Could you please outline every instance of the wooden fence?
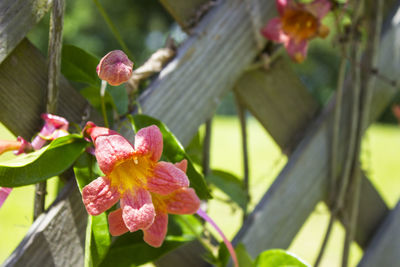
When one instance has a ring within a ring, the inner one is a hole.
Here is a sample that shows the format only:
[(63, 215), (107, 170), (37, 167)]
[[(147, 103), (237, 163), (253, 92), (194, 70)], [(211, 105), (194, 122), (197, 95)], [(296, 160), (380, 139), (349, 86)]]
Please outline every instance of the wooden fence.
[[(254, 0), (196, 1), (174, 0), (160, 0), (179, 24), (190, 32), (190, 37), (179, 48), (176, 56), (162, 71), (140, 98), (144, 113), (161, 119), (186, 146), (201, 125), (212, 116), (222, 97), (231, 89), (239, 96), (240, 101), (268, 131), (288, 157), (288, 162), (249, 217), (234, 239), (234, 243), (243, 242), (252, 256), (270, 248), (287, 248), (318, 202), (328, 199), (328, 166), (331, 129), (334, 103), (320, 107), (294, 73), (287, 59), (283, 57), (273, 61), (269, 72), (260, 69), (245, 71), (266, 43), (257, 32), (275, 13), (275, 1)], [(40, 124), (40, 114), (45, 111), (47, 79), (45, 59), (25, 37), (27, 33), (51, 7), (52, 0), (6, 0), (0, 2), (0, 121), (15, 134), (28, 138), (37, 131)], [(83, 266), (84, 240), (87, 216), (75, 184), (70, 182), (49, 210), (35, 221), (23, 241), (5, 262), (3, 266)], [(359, 266), (394, 266), (400, 262), (400, 204), (391, 211), (365, 175), (363, 179), (356, 241), (365, 252)], [(389, 14), (381, 40), (379, 71), (392, 80), (397, 82), (400, 75), (400, 43), (395, 41), (400, 37), (400, 23), (394, 14)], [(57, 113), (78, 124), (87, 118), (98, 122), (99, 116), (81, 96), (62, 78), (60, 85), (60, 103)], [(157, 261), (157, 266), (208, 266), (198, 256), (198, 244), (194, 242), (180, 248)], [(396, 92), (394, 85), (378, 79), (374, 93), (371, 118), (375, 119), (388, 104)], [(344, 124), (348, 121), (350, 102), (345, 96), (342, 118)], [(344, 156), (348, 137), (341, 133), (339, 153)], [(395, 10), (399, 5), (398, 1), (385, 1), (388, 10)]]

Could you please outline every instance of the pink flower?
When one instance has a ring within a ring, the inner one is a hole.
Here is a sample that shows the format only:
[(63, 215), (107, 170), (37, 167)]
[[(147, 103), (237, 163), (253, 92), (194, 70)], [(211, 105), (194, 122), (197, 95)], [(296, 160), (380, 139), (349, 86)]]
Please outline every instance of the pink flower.
[[(155, 208), (155, 218), (153, 223), (148, 229), (143, 229), (145, 242), (154, 247), (160, 247), (164, 240), (167, 232), (168, 220), (168, 213), (173, 214), (194, 214), (199, 209), (200, 201), (195, 192), (192, 188), (184, 187), (178, 189), (167, 195), (162, 195), (151, 193), (153, 204)], [(122, 217), (122, 209), (118, 209), (110, 213), (108, 217), (109, 223), (109, 229), (112, 236), (119, 236), (129, 231)], [(186, 172), (187, 161), (183, 159), (180, 163), (174, 165), (184, 172)]]
[[(144, 128), (137, 132), (134, 145), (116, 132), (103, 127), (98, 127), (89, 121), (84, 130), (85, 134), (90, 136), (94, 144), (96, 158), (100, 168), (106, 176), (96, 179), (82, 189), (83, 202), (90, 215), (98, 215), (110, 208), (120, 200), (121, 209), (111, 214), (113, 225), (110, 229), (112, 234), (116, 235), (128, 229), (131, 233), (140, 229), (151, 232), (154, 228), (156, 238), (150, 237), (145, 239), (155, 246), (160, 242), (160, 237), (164, 232), (164, 227), (167, 223), (166, 213), (171, 211), (170, 207), (176, 207), (177, 212), (181, 212), (180, 208), (167, 203), (178, 204), (174, 200), (178, 199), (182, 201), (189, 198), (191, 202), (199, 199), (193, 193), (183, 193), (182, 198), (180, 193), (193, 190), (188, 188), (189, 181), (185, 173), (172, 163), (160, 161), (163, 148), (162, 135), (158, 127), (154, 125)], [(120, 215), (122, 219), (117, 224), (115, 217)]]
[(324, 38), (329, 34), (329, 28), (321, 23), (322, 18), (330, 11), (331, 5), (330, 0), (315, 0), (308, 4), (303, 4), (297, 3), (293, 0), (276, 0), (277, 8), (280, 16), (276, 18), (271, 19), (261, 31), (262, 35), (271, 40), (279, 43), (283, 43), (288, 53), (293, 60), (300, 63), (305, 59), (309, 40), (318, 36)]
[(65, 118), (58, 116), (46, 113), (41, 115), (42, 119), (46, 122), (45, 123), (40, 132), (34, 139), (32, 142), (32, 147), (36, 150), (40, 149), (47, 141), (50, 141), (60, 137), (65, 136), (69, 134), (68, 131), (69, 123)]
[(32, 150), (32, 148), (31, 144), (21, 137), (18, 137), (17, 140), (0, 140), (0, 154), (1, 154), (8, 151), (14, 151), (15, 154), (18, 155), (22, 153), (28, 152)]
[(119, 50), (114, 50), (105, 55), (101, 60), (96, 69), (98, 75), (101, 80), (107, 81), (110, 85), (115, 86), (119, 85), (129, 80), (132, 74), (133, 62), (129, 60), (129, 59), (123, 51)]

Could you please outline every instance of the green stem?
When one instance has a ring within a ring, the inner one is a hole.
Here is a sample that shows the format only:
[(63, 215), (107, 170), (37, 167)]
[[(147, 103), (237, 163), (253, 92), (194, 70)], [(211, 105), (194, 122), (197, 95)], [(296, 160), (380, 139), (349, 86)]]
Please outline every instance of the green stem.
[(105, 21), (107, 25), (110, 29), (112, 33), (124, 51), (128, 56), (128, 57), (132, 59), (133, 58), (131, 53), (127, 46), (123, 40), (119, 32), (108, 15), (99, 1), (100, 0), (93, 0), (98, 10)]
[(101, 102), (101, 106), (102, 114), (104, 121), (106, 129), (107, 128), (109, 128), (109, 125), (107, 115), (105, 103), (105, 92), (107, 84), (107, 82), (103, 80), (102, 79), (100, 93)]

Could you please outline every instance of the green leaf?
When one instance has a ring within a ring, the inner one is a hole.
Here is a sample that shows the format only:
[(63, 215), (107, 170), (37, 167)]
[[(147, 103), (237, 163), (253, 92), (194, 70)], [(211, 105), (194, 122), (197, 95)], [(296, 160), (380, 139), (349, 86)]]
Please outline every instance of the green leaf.
[[(61, 71), (69, 80), (84, 83), (90, 85), (89, 87), (82, 90), (80, 90), (81, 94), (87, 98), (92, 105), (99, 109), (100, 105), (100, 89), (101, 81), (96, 72), (96, 68), (100, 60), (95, 56), (78, 47), (71, 45), (65, 45), (62, 50), (62, 62)], [(126, 85), (114, 86), (107, 85), (107, 90), (108, 94), (106, 102), (111, 102), (111, 98), (112, 96), (113, 105), (119, 114), (123, 114), (127, 112), (128, 108), (128, 98), (125, 86)], [(93, 102), (99, 102), (96, 104)]]
[(101, 81), (97, 75), (96, 68), (100, 60), (93, 55), (78, 47), (71, 45), (64, 45), (62, 49), (61, 71), (67, 79), (72, 81), (86, 83), (98, 88), (100, 88)]
[(118, 114), (123, 114), (127, 113), (128, 109), (128, 96), (126, 88), (124, 84), (117, 86), (107, 86), (106, 91), (111, 96)]
[(201, 165), (202, 163), (203, 143), (200, 134), (199, 130), (188, 145), (186, 146), (185, 150), (188, 155), (195, 164)]
[(132, 123), (136, 132), (140, 129), (152, 125), (158, 126), (163, 136), (163, 141), (164, 145), (163, 156), (169, 161), (175, 163), (187, 158), (188, 164), (187, 171), (187, 175), (190, 181), (190, 186), (194, 188), (199, 198), (204, 199), (211, 198), (211, 196), (203, 176), (194, 168), (193, 164), (182, 146), (173, 134), (163, 123), (156, 119), (146, 115), (135, 115), (131, 117)]
[(227, 266), (228, 262), (230, 258), (230, 254), (224, 242), (220, 242), (219, 248), (218, 251), (218, 266), (223, 267)]
[(38, 183), (61, 173), (70, 167), (74, 162), (82, 153), (88, 144), (88, 142), (84, 140), (82, 136), (74, 134), (70, 134), (70, 135), (56, 139), (48, 145), (37, 151), (19, 156), (12, 160), (0, 163), (0, 186), (9, 187), (15, 187)]
[(231, 173), (220, 170), (213, 170), (206, 178), (207, 181), (213, 184), (227, 194), (230, 198), (232, 200), (239, 205), (242, 209), (245, 209), (247, 204), (247, 196), (245, 191), (243, 187), (242, 181)]
[(274, 249), (272, 250), (268, 250), (261, 253), (257, 258), (255, 262), (254, 267), (309, 267), (311, 266), (307, 264), (294, 255), (290, 253), (287, 251), (279, 249)]
[(239, 266), (242, 267), (253, 267), (253, 260), (247, 251), (244, 244), (243, 243), (239, 243), (236, 247), (235, 250), (238, 260)]
[(186, 216), (169, 216), (170, 221), (169, 223), (167, 236), (162, 246), (158, 248), (155, 248), (148, 245), (143, 241), (143, 234), (141, 230), (133, 233), (128, 233), (121, 236), (116, 239), (111, 246), (107, 255), (100, 266), (103, 267), (126, 266), (135, 266), (144, 264), (149, 262), (154, 261), (170, 251), (179, 247), (187, 242), (192, 241), (196, 238), (192, 231), (195, 230), (200, 235), (202, 227), (200, 221), (196, 219), (193, 215), (188, 215)]
[(99, 266), (107, 254), (111, 243), (111, 239), (108, 228), (107, 215), (105, 212), (97, 216), (93, 216), (89, 215), (88, 219), (88, 223), (86, 231), (85, 246), (85, 267), (95, 267)]
[[(107, 254), (111, 243), (111, 239), (108, 228), (107, 213), (103, 213), (97, 216), (88, 216), (88, 222), (86, 231), (85, 246), (85, 267), (96, 267), (100, 265), (100, 264)], [(75, 176), (80, 190), (92, 181), (98, 177), (93, 171), (94, 166), (93, 165), (95, 161), (91, 155), (84, 153), (78, 160), (74, 167)]]

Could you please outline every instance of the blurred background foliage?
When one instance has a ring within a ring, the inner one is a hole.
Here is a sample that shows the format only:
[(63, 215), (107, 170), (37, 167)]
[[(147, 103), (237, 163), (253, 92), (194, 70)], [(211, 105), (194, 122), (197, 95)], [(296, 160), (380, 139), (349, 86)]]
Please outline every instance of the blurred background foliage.
[[(128, 48), (136, 67), (140, 66), (153, 52), (164, 45), (168, 36), (174, 37), (178, 44), (184, 40), (186, 36), (163, 7), (158, 0), (141, 0), (137, 1), (123, 0), (114, 1), (106, 0), (89, 0), (83, 1), (67, 0), (64, 22), (64, 44), (75, 45), (100, 58), (111, 50), (122, 49), (97, 8), (95, 2), (101, 3), (110, 18), (121, 35)], [(319, 39), (313, 40), (310, 44), (307, 60), (301, 64), (293, 64), (294, 68), (307, 87), (321, 105), (326, 104), (336, 87), (337, 72), (339, 63), (338, 42), (335, 38), (335, 29), (332, 16), (328, 16), (324, 22), (331, 28), (331, 35), (325, 40)], [(48, 37), (49, 13), (29, 34), (28, 38), (45, 54), (47, 53)], [(236, 109), (232, 91), (222, 101), (217, 111), (219, 115), (236, 115)], [(389, 107), (380, 118), (379, 122), (396, 123)], [(393, 103), (400, 103), (400, 96), (394, 99)]]

